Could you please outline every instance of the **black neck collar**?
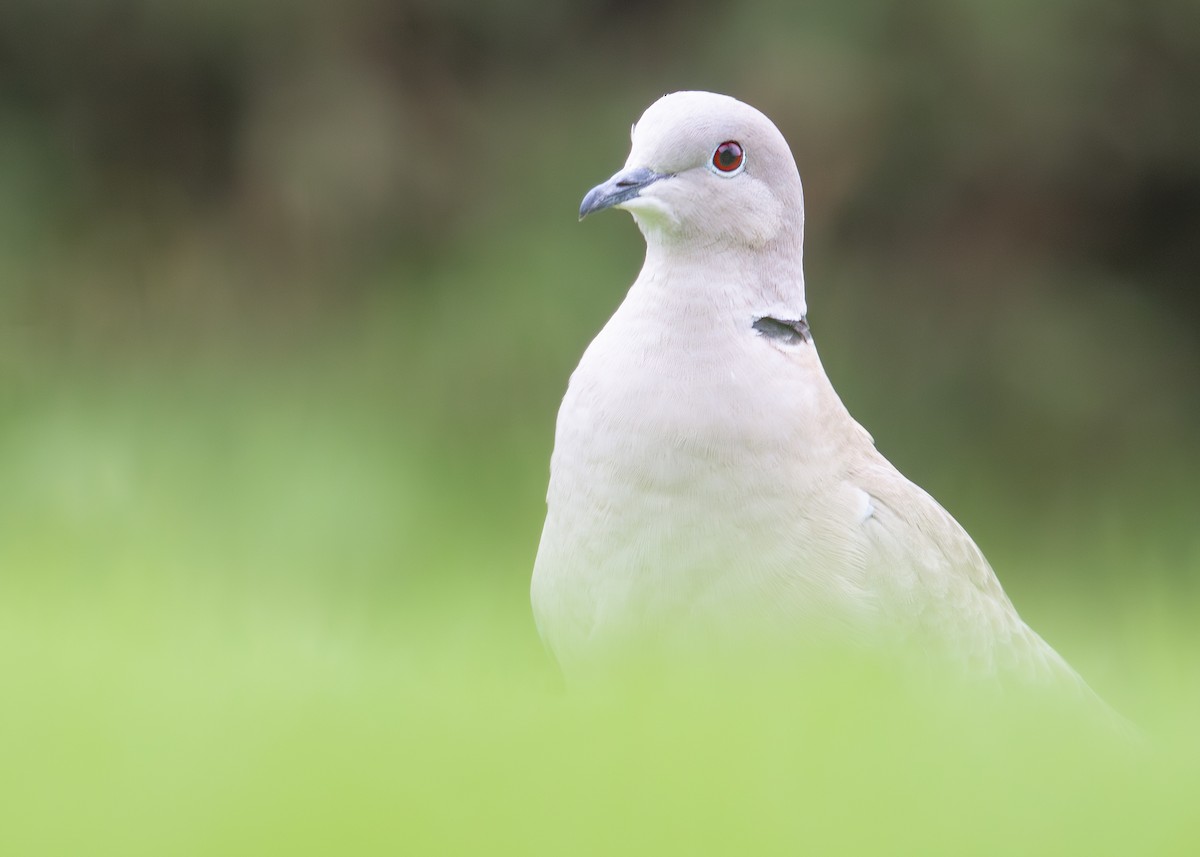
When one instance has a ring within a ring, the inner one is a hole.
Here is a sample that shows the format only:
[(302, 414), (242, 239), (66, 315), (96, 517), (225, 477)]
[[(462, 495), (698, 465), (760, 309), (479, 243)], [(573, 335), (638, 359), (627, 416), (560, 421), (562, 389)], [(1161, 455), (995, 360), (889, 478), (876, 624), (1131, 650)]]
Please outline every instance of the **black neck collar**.
[(782, 342), (786, 344), (798, 344), (811, 341), (811, 335), (806, 316), (796, 320), (783, 320), (768, 316), (764, 316), (757, 319), (752, 326), (759, 334)]

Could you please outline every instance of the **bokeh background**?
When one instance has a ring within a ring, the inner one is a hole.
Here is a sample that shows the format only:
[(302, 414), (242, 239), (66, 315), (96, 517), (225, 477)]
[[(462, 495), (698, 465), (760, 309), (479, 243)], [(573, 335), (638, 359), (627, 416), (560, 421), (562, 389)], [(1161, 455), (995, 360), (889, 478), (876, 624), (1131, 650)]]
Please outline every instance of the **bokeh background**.
[[(642, 240), (621, 213), (575, 222), (580, 197), (625, 161), (629, 126), (659, 94), (686, 87), (728, 92), (766, 111), (790, 140), (806, 184), (809, 317), (834, 385), (889, 458), (948, 507), (981, 544), (1022, 613), (1122, 711), (1167, 734), (1173, 760), (1200, 759), (1183, 736), (1200, 711), (1200, 547), (1196, 495), (1200, 465), (1200, 7), (1192, 0), (786, 2), (319, 0), (9, 0), (0, 6), (0, 636), (9, 853), (211, 853), (350, 850), (561, 849), (599, 817), (568, 803), (571, 748), (596, 742), (599, 719), (562, 712), (526, 606), (557, 406), (574, 363), (637, 274)], [(1155, 822), (1128, 826), (1131, 849), (1150, 825), (1167, 845), (1197, 834), (1165, 795), (1196, 794), (1190, 767), (1153, 768)], [(551, 835), (521, 814), (521, 794), (575, 808)], [(616, 796), (623, 772), (600, 750), (578, 764)], [(1094, 787), (1100, 776), (1075, 783), (1099, 815), (1128, 796)], [(661, 749), (659, 733), (636, 731), (626, 762)], [(1009, 831), (1046, 831), (1011, 803)], [(1015, 765), (991, 797), (1017, 794)], [(662, 816), (635, 813), (645, 835)], [(660, 853), (685, 839), (648, 839)], [(669, 759), (693, 758), (682, 737)], [(609, 854), (619, 839), (587, 840)], [(1099, 846), (1114, 832), (1090, 827)]]

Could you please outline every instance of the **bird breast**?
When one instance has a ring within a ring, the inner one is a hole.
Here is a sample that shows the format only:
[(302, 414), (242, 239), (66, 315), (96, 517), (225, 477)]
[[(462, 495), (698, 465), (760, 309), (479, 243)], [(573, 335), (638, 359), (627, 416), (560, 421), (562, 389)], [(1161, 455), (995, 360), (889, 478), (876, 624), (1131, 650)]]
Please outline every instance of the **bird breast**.
[(628, 300), (587, 350), (572, 378), (559, 415), (545, 527), (535, 570), (534, 605), (542, 631), (561, 661), (631, 644), (644, 648), (650, 638), (709, 636), (723, 628), (743, 637), (747, 620), (763, 628), (775, 618), (792, 635), (803, 616), (848, 612), (844, 605), (832, 611), (828, 601), (858, 590), (853, 555), (862, 548), (825, 532), (854, 533), (861, 518), (862, 497), (846, 488), (831, 463), (846, 459), (827, 446), (851, 436), (818, 422), (844, 410), (832, 394), (809, 341), (798, 348), (778, 348), (752, 328), (753, 314), (740, 318), (627, 311)]

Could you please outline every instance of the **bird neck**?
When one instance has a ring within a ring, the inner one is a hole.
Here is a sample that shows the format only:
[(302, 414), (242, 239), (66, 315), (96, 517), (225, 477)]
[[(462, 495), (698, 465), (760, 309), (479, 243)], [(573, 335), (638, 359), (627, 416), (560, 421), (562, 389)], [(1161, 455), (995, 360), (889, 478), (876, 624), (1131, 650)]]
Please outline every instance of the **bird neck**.
[(807, 312), (800, 237), (780, 236), (758, 249), (722, 243), (670, 239), (663, 236), (648, 236), (646, 258), (637, 286), (681, 309), (691, 308), (701, 316), (714, 311), (756, 318), (767, 316), (791, 320), (804, 318)]

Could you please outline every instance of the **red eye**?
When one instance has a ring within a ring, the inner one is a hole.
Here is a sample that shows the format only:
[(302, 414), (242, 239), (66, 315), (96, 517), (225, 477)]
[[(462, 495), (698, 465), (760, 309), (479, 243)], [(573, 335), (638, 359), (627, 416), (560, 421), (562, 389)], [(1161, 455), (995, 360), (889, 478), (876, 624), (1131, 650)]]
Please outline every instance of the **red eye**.
[(712, 159), (713, 166), (719, 171), (727, 173), (737, 171), (744, 163), (744, 152), (740, 144), (735, 141), (726, 141), (719, 145), (714, 152)]

